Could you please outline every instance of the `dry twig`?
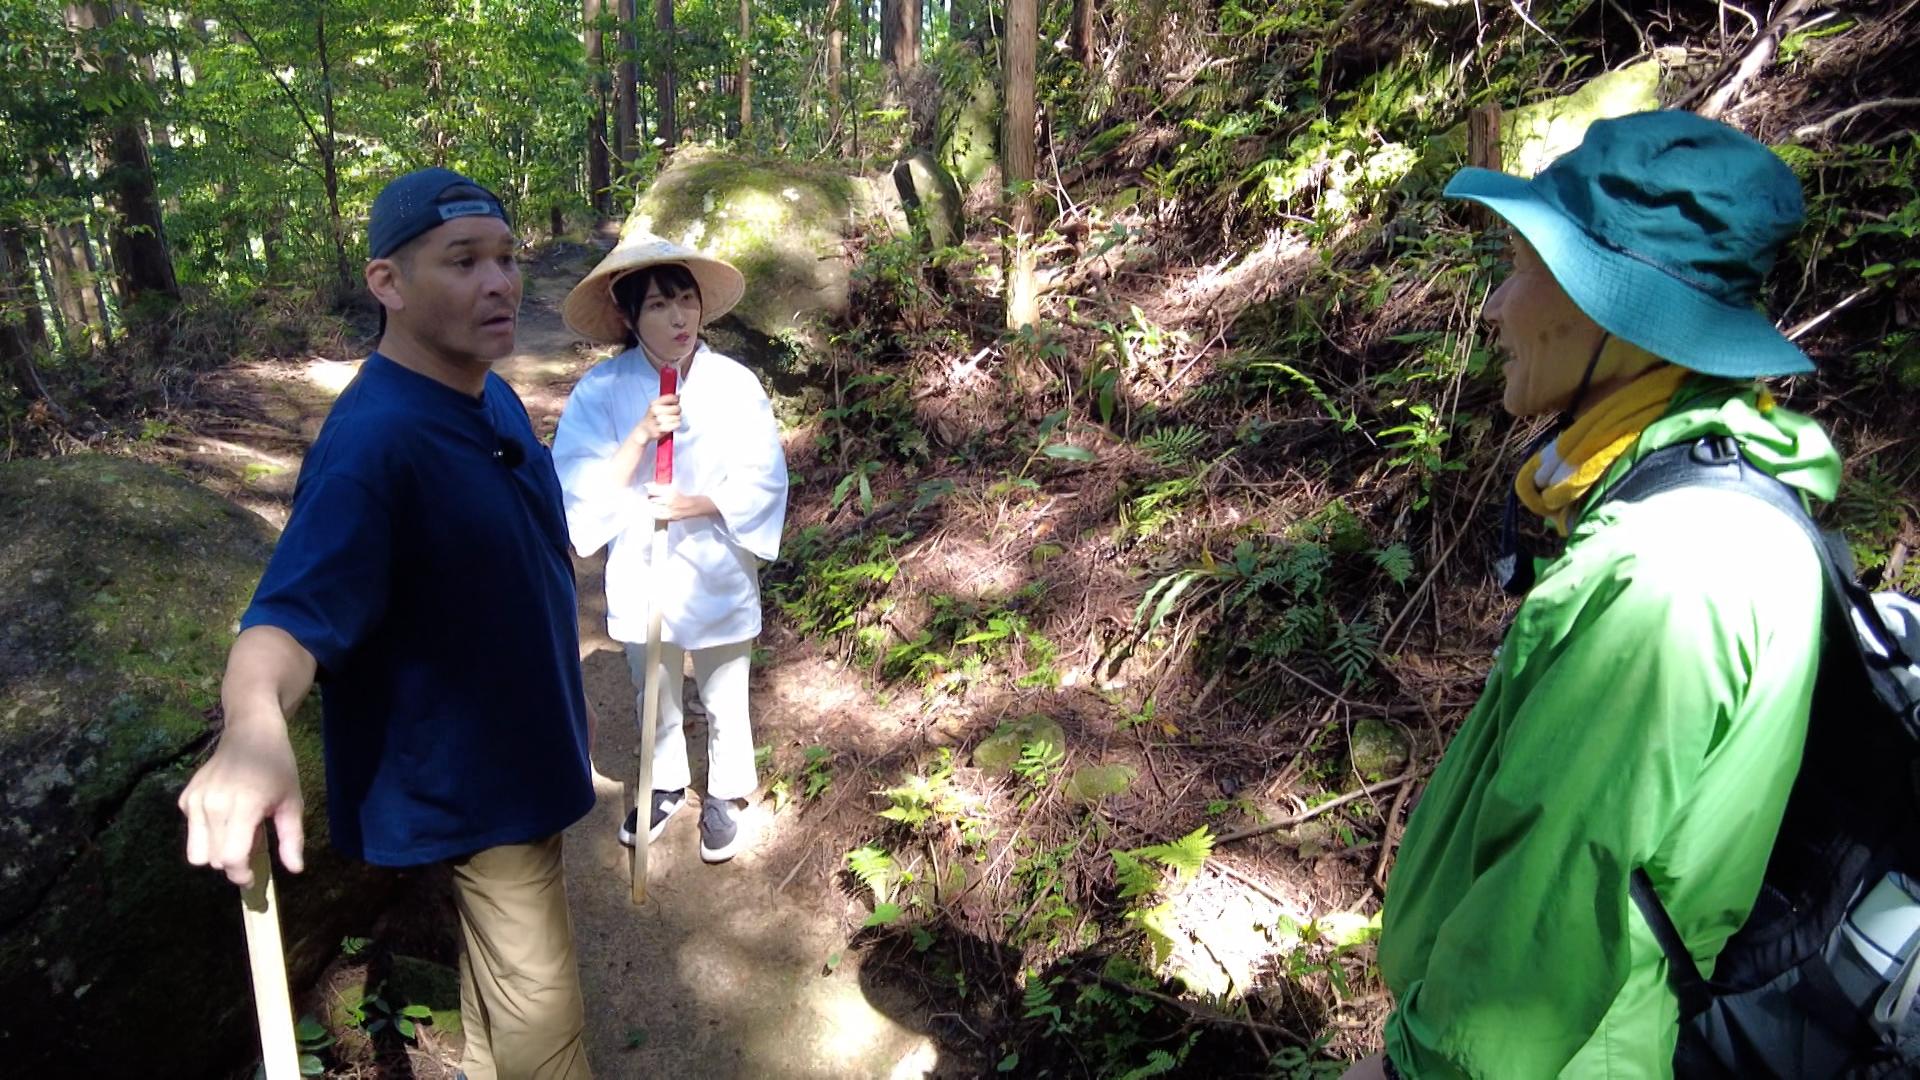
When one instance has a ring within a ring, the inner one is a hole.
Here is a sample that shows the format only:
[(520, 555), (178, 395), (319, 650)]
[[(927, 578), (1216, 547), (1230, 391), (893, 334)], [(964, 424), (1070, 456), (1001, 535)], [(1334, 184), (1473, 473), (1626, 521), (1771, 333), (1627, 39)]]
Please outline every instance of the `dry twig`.
[(1289, 817), (1220, 835), (1214, 839), (1215, 847), (1293, 827), (1353, 801), (1402, 784), (1425, 772), (1424, 768), (1411, 768), (1396, 777), (1368, 785)]

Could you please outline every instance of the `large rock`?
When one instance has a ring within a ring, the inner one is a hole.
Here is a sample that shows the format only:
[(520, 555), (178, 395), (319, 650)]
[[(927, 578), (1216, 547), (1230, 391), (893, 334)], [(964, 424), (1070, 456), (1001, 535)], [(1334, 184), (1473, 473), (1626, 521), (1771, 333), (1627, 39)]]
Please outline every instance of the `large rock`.
[[(1502, 171), (1528, 178), (1580, 143), (1592, 122), (1659, 108), (1662, 79), (1666, 66), (1660, 56), (1596, 76), (1572, 93), (1501, 112)], [(1464, 162), (1467, 145), (1466, 123), (1462, 123), (1429, 141), (1425, 164), (1446, 173)]]
[(696, 147), (682, 148), (639, 200), (622, 231), (643, 230), (727, 258), (747, 276), (747, 291), (733, 316), (754, 333), (770, 339), (804, 333), (813, 314), (839, 316), (847, 311), (850, 267), (845, 244), (876, 212), (874, 182), (835, 171), (786, 161), (747, 159)]
[[(110, 457), (86, 455), (0, 464), (0, 715), (0, 998), (0, 1055), (10, 1076), (195, 1077), (219, 1075), (257, 1053), (237, 891), (215, 873), (185, 865), (177, 793), (210, 744), (225, 650), (275, 539), (267, 522), (157, 468)], [(316, 709), (309, 705), (293, 725), (307, 799), (308, 871), (277, 877), (290, 974), (296, 988), (312, 980), (349, 930), (368, 927), (387, 900), (387, 878), (327, 850)]]
[(989, 69), (982, 69), (943, 105), (938, 125), (939, 135), (937, 150), (939, 160), (964, 189), (972, 191), (975, 187), (996, 178), (998, 162), (998, 129), (1000, 121), (1000, 101), (998, 85)]
[(913, 150), (903, 157), (893, 170), (893, 179), (902, 199), (912, 210), (909, 216), (924, 233), (924, 242), (936, 248), (958, 245), (964, 238), (964, 222), (961, 193), (954, 179), (935, 159), (933, 154), (925, 150)]

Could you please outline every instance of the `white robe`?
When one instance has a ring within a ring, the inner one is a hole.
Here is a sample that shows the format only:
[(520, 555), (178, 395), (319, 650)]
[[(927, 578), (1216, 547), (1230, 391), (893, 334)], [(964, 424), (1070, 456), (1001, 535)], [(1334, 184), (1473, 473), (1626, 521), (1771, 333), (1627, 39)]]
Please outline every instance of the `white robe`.
[(583, 558), (609, 545), (606, 579), (609, 636), (621, 642), (645, 642), (648, 595), (663, 604), (663, 640), (691, 650), (750, 640), (762, 630), (757, 566), (777, 557), (788, 495), (787, 470), (777, 424), (765, 391), (751, 370), (702, 344), (679, 388), (683, 423), (673, 437), (673, 483), (680, 492), (712, 498), (722, 516), (686, 519), (669, 524), (669, 557), (663, 573), (656, 575), (650, 566), (653, 520), (646, 507), (646, 485), (653, 477), (657, 443), (648, 445), (630, 484), (617, 483), (609, 473), (613, 457), (659, 393), (659, 375), (637, 347), (596, 365), (575, 386), (562, 413), (553, 448), (571, 540)]

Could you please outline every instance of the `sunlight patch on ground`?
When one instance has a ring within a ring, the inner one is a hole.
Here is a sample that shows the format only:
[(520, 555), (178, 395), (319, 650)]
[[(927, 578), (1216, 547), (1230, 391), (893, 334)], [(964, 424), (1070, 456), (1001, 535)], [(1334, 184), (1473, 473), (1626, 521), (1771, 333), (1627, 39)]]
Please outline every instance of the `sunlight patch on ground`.
[(360, 361), (336, 361), (324, 359), (315, 359), (308, 362), (302, 372), (303, 378), (332, 397), (337, 397), (353, 379), (360, 367)]
[(1184, 981), (1193, 992), (1220, 999), (1240, 999), (1271, 971), (1287, 972), (1290, 959), (1303, 944), (1303, 930), (1313, 920), (1308, 904), (1298, 897), (1283, 901), (1256, 891), (1209, 868), (1172, 899), (1173, 948), (1163, 972)]

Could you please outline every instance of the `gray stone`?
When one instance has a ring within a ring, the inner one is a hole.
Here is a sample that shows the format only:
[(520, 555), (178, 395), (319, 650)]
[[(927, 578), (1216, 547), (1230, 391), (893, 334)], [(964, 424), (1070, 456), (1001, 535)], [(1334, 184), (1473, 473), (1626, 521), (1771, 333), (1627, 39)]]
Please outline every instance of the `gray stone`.
[(925, 231), (927, 243), (936, 248), (958, 244), (964, 237), (964, 222), (961, 193), (952, 176), (925, 150), (914, 150), (896, 165), (893, 175), (905, 201), (916, 210), (914, 216)]
[(1369, 717), (1355, 722), (1351, 735), (1350, 756), (1355, 771), (1369, 783), (1381, 781), (1398, 775), (1405, 770), (1409, 760), (1409, 747), (1406, 737), (1397, 727), (1381, 719)]
[[(156, 467), (104, 456), (79, 455), (57, 460), (0, 463), (0, 514), (10, 524), (0, 539), (0, 847), (8, 853), (0, 887), (0, 1036), (10, 1075), (188, 1077), (222, 1075), (257, 1053), (237, 891), (220, 875), (185, 864), (178, 792), (211, 743), (225, 652), (275, 539), (266, 521)], [(387, 877), (327, 849), (317, 711), (310, 702), (292, 726), (306, 798), (307, 872), (277, 877), (290, 977), (297, 990), (314, 977), (353, 927), (370, 927), (388, 897)]]

